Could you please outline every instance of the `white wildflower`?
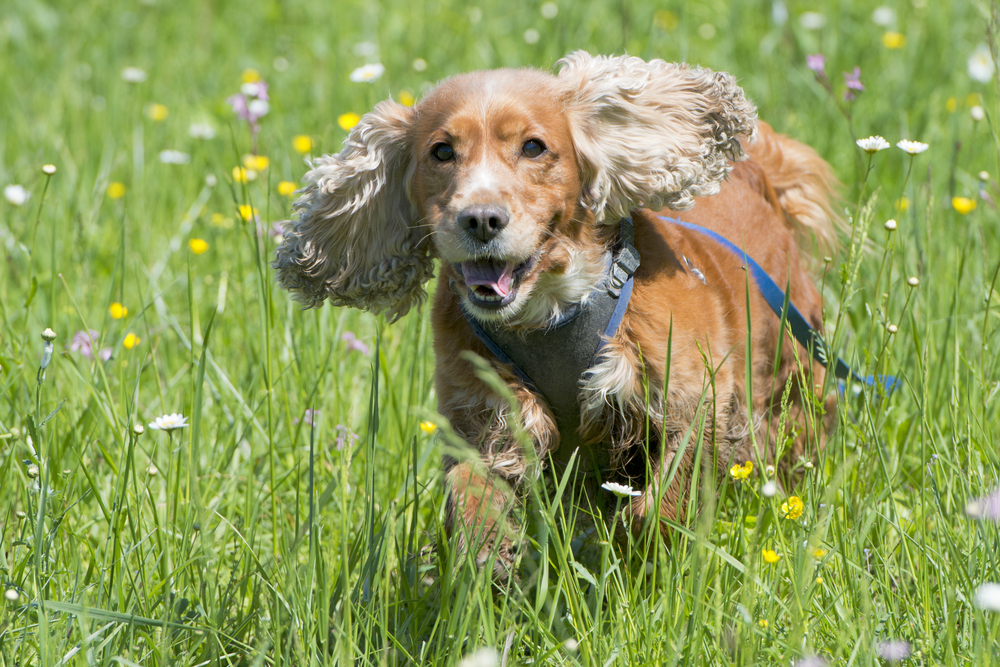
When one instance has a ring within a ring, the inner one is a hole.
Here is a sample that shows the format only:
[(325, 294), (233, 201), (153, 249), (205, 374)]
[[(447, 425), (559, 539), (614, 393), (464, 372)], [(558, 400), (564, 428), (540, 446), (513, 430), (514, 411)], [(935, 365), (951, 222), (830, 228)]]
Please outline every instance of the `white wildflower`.
[(896, 20), (896, 13), (892, 8), (885, 6), (880, 6), (874, 10), (872, 17), (874, 23), (879, 26), (886, 27), (892, 25)]
[(917, 155), (924, 152), (929, 148), (928, 144), (918, 141), (902, 140), (897, 142), (896, 146), (905, 152), (911, 155)]
[(44, 164), (42, 168), (43, 173), (49, 176), (54, 175), (57, 170), (56, 166), (52, 164)]
[(216, 130), (210, 123), (204, 122), (194, 122), (189, 127), (189, 134), (192, 138), (209, 140), (214, 138), (216, 135)]
[(985, 117), (985, 112), (983, 107), (978, 105), (974, 105), (970, 110), (970, 115), (973, 121), (982, 121)]
[(549, 20), (553, 19), (557, 16), (559, 11), (558, 6), (555, 2), (545, 2), (540, 9), (542, 17)]
[(986, 83), (990, 81), (994, 74), (995, 70), (995, 65), (990, 52), (989, 47), (985, 44), (981, 42), (976, 48), (967, 63), (969, 76), (974, 80), (981, 83)]
[(523, 38), (525, 42), (530, 45), (536, 44), (540, 39), (540, 34), (537, 29), (532, 28), (528, 28), (523, 34)]
[(16, 206), (21, 206), (27, 201), (31, 194), (20, 184), (13, 184), (5, 187), (4, 190), (4, 196), (7, 200), (7, 201)]
[(132, 66), (124, 68), (121, 72), (121, 78), (128, 83), (141, 83), (147, 79), (147, 73), (140, 68)]
[(641, 492), (634, 490), (631, 486), (619, 484), (614, 482), (606, 482), (602, 484), (602, 488), (610, 492), (619, 497), (637, 497), (641, 495)]
[(881, 136), (874, 135), (867, 138), (857, 140), (857, 145), (863, 150), (870, 154), (873, 154), (890, 147), (890, 144)]
[(891, 232), (897, 230), (897, 223), (895, 219), (890, 219), (884, 223), (885, 230)]
[(977, 589), (974, 599), (976, 606), (984, 610), (989, 611), (1000, 612), (1000, 584), (996, 583), (984, 583)]
[(907, 283), (910, 287), (915, 287), (919, 285), (919, 278), (915, 277), (912, 277), (908, 278)]
[(817, 12), (808, 11), (802, 14), (799, 18), (799, 22), (802, 27), (809, 30), (818, 30), (824, 27), (826, 23), (826, 19), (825, 16)]
[(5, 591), (4, 596), (7, 601), (11, 602), (15, 602), (20, 598), (19, 594), (17, 590), (12, 588), (10, 588)]
[(385, 70), (384, 66), (379, 63), (375, 63), (362, 66), (352, 71), (349, 77), (352, 82), (356, 82), (369, 83), (373, 82), (379, 78), (384, 74)]
[(774, 481), (768, 480), (761, 488), (761, 492), (763, 496), (768, 498), (773, 497), (776, 495), (778, 489), (776, 484)]
[(159, 152), (159, 159), (162, 163), (169, 164), (187, 164), (191, 161), (191, 157), (189, 154), (176, 150), (169, 149)]
[(492, 648), (482, 648), (466, 656), (458, 663), (458, 667), (497, 667), (499, 664), (499, 656), (497, 651)]
[(247, 107), (248, 113), (257, 118), (263, 117), (265, 115), (269, 112), (269, 104), (267, 101), (260, 99), (254, 99), (248, 103)]
[(426, 70), (428, 66), (428, 64), (426, 60), (422, 58), (417, 58), (412, 62), (412, 67), (415, 71), (422, 72)]
[(186, 427), (187, 425), (185, 417), (178, 413), (164, 415), (157, 418), (149, 424), (149, 428), (156, 430), (170, 431)]

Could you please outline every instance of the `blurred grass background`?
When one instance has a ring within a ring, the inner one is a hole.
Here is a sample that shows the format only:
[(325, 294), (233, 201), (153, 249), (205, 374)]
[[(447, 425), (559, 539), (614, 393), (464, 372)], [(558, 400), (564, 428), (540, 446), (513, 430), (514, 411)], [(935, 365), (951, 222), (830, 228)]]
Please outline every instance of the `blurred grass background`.
[[(965, 518), (965, 503), (998, 485), (998, 239), (996, 83), (971, 79), (967, 62), (986, 37), (988, 3), (886, 2), (892, 17), (866, 2), (356, 2), (53, 2), (6, 0), (0, 23), (0, 185), (21, 184), (31, 195), (22, 206), (0, 200), (0, 582), (8, 593), (0, 610), (0, 664), (453, 664), (477, 651), (484, 664), (788, 665), (813, 654), (845, 666), (885, 664), (878, 647), (889, 640), (909, 641), (911, 665), (984, 665), (1000, 663), (1000, 618), (971, 604), (978, 585), (1000, 581), (998, 527)], [(761, 497), (758, 476), (706, 508), (668, 552), (649, 546), (624, 554), (606, 547), (594, 563), (575, 561), (563, 510), (542, 492), (529, 528), (528, 575), (511, 591), (495, 592), (483, 574), (458, 567), (442, 533), (441, 440), (418, 425), (435, 419), (427, 308), (392, 326), (366, 314), (334, 308), (303, 312), (273, 283), (271, 225), (289, 216), (292, 199), (278, 193), (280, 181), (297, 182), (307, 168), (292, 138), (308, 135), (317, 154), (340, 150), (343, 113), (363, 113), (385, 96), (419, 95), (436, 81), (458, 71), (505, 66), (548, 67), (574, 49), (686, 61), (734, 73), (772, 126), (817, 148), (842, 178), (847, 211), (878, 193), (854, 228), (872, 235), (872, 252), (858, 256), (858, 279), (841, 284), (845, 253), (832, 260), (824, 279), (830, 322), (843, 312), (853, 333), (840, 339), (842, 352), (864, 368), (893, 372), (907, 384), (895, 397), (849, 400), (823, 460), (796, 491), (807, 507), (801, 521), (782, 520), (779, 499)], [(233, 169), (250, 149), (249, 131), (226, 104), (252, 68), (270, 85), (270, 112), (261, 120), (260, 151), (270, 162), (251, 183), (233, 183)], [(867, 158), (853, 141), (870, 134), (928, 142), (931, 149), (912, 160), (896, 148), (877, 154), (863, 192)], [(92, 329), (112, 357), (103, 363), (66, 349), (75, 332)], [(186, 430), (134, 434), (132, 428), (174, 411), (189, 417)], [(866, 90), (851, 104), (842, 102), (843, 76), (858, 65)], [(805, 66), (806, 54), (825, 54), (832, 96)], [(371, 83), (352, 83), (349, 73), (370, 61), (385, 64), (385, 75)], [(44, 328), (56, 330), (55, 357), (38, 383)], [(188, 164), (161, 163), (163, 149), (186, 152)], [(214, 139), (191, 137), (191, 123), (209, 124)], [(122, 80), (126, 66), (146, 72), (141, 84)], [(970, 197), (977, 209), (962, 215), (952, 197)], [(257, 207), (259, 224), (243, 220), (239, 205)], [(774, 566), (760, 558), (764, 547), (783, 556)], [(129, 308), (123, 319), (110, 316), (113, 302)], [(190, 251), (192, 238), (208, 242), (203, 254)], [(894, 235), (881, 230), (887, 218), (899, 220)], [(342, 337), (350, 331), (368, 351)]]

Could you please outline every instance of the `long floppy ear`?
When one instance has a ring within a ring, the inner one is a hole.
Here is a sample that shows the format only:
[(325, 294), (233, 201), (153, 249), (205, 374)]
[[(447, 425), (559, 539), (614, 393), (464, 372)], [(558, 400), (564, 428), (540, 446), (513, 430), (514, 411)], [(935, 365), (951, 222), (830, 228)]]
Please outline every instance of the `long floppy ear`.
[(296, 204), (297, 220), (289, 221), (274, 263), (279, 282), (307, 307), (319, 306), (327, 297), (333, 305), (358, 307), (375, 313), (386, 313), (391, 320), (398, 319), (425, 296), (423, 285), (433, 274), (433, 267), (424, 233), (417, 226), (407, 191), (410, 163), (413, 109), (389, 100), (377, 104), (352, 130), (341, 153), (318, 158), (305, 176), (306, 186)]
[(580, 50), (559, 61), (565, 108), (568, 114), (579, 161), (583, 187), (583, 204), (593, 211), (598, 221), (615, 222), (638, 205), (656, 210), (666, 206), (680, 211), (692, 207), (695, 197), (717, 193), (731, 166), (728, 161), (744, 158), (738, 137), (756, 138), (756, 109), (730, 74), (656, 60), (647, 62), (635, 57), (594, 57)]

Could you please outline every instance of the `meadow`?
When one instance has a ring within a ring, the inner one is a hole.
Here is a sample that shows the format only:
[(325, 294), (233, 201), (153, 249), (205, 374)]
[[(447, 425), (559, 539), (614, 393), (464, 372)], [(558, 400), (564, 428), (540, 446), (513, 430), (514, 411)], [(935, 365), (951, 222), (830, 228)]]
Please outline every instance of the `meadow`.
[[(801, 665), (1000, 665), (1000, 535), (1000, 484), (1000, 267), (998, 79), (987, 45), (999, 6), (982, 2), (761, 0), (533, 2), (383, 1), (6, 0), (0, 25), (0, 380), (0, 665)], [(900, 390), (843, 395), (836, 428), (816, 463), (799, 462), (801, 485), (773, 493), (759, 468), (744, 481), (701, 479), (701, 511), (677, 527), (669, 550), (655, 540), (618, 548), (599, 521), (592, 554), (574, 548), (576, 519), (544, 479), (528, 495), (520, 579), (504, 590), (458, 556), (443, 531), (442, 453), (457, 447), (436, 411), (428, 307), (395, 323), (345, 308), (302, 310), (274, 282), (275, 223), (287, 219), (308, 156), (338, 151), (349, 127), (380, 99), (415, 100), (437, 80), (460, 71), (503, 66), (548, 67), (574, 49), (690, 62), (734, 73), (771, 125), (817, 148), (842, 180), (847, 231), (836, 255), (817, 259), (817, 281), (823, 285), (829, 340), (861, 372), (897, 375)], [(891, 147), (867, 154), (855, 142), (870, 135), (884, 136)], [(930, 146), (914, 156), (894, 146), (901, 139)]]

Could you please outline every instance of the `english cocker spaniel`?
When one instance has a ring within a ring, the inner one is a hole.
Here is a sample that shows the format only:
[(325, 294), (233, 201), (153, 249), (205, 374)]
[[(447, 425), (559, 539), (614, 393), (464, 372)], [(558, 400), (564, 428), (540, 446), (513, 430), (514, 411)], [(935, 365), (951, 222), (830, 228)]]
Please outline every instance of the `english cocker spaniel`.
[[(759, 263), (813, 327), (821, 328), (821, 300), (802, 259), (803, 239), (834, 240), (833, 175), (815, 151), (757, 121), (756, 110), (731, 75), (688, 65), (575, 52), (560, 61), (557, 74), (527, 68), (464, 73), (441, 82), (413, 108), (388, 100), (378, 103), (350, 133), (340, 154), (316, 158), (274, 261), (279, 280), (302, 304), (352, 306), (397, 319), (422, 301), (437, 258), (440, 266), (432, 312), (439, 411), (480, 456), (478, 460), (446, 461), (450, 527), (483, 564), (496, 552), (496, 572), (503, 575), (514, 559), (510, 512), (532, 461), (564, 468), (575, 451), (574, 468), (638, 488), (619, 517), (637, 530), (648, 520), (669, 533), (668, 521), (684, 518), (696, 465), (724, 479), (734, 463), (765, 466), (812, 455), (807, 443), (822, 443), (825, 419), (820, 393), (825, 369), (788, 335), (748, 276), (742, 257), (690, 225), (714, 230)], [(467, 351), (486, 358), (516, 398), (517, 409), (477, 374)], [(513, 433), (512, 418), (530, 435), (535, 453), (525, 452)]]

